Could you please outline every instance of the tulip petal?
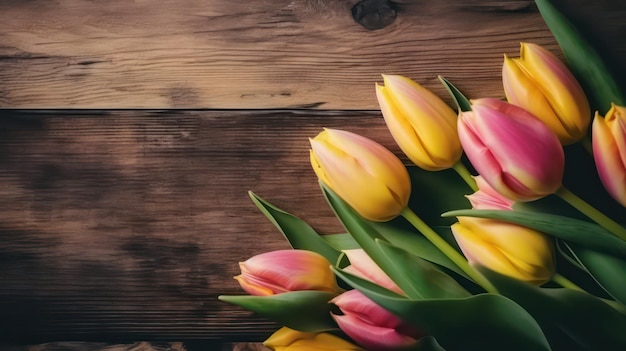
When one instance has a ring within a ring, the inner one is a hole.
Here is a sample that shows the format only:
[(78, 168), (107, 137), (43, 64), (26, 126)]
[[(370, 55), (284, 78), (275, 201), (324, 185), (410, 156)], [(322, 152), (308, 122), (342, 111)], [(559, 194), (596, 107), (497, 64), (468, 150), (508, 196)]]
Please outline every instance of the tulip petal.
[(346, 334), (369, 350), (390, 350), (408, 346), (414, 343), (422, 335), (404, 323), (394, 315), (378, 305), (357, 290), (350, 290), (334, 298), (331, 302), (341, 310), (342, 314), (333, 314), (333, 317), (339, 326)]
[(626, 206), (626, 108), (618, 107), (614, 105), (608, 113), (606, 118), (602, 118), (597, 112), (592, 124), (592, 139), (594, 159), (599, 176), (605, 188), (610, 195), (623, 206)]
[(344, 271), (365, 279), (369, 280), (381, 286), (398, 293), (404, 295), (402, 291), (391, 279), (367, 254), (363, 249), (342, 250), (352, 265), (344, 268)]

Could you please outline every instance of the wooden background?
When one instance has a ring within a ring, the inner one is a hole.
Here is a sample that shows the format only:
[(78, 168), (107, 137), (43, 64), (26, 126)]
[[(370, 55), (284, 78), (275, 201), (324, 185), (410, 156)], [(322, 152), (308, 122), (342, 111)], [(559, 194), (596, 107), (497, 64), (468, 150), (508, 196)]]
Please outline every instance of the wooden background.
[[(374, 87), (382, 72), (410, 76), (445, 98), (436, 76), (444, 75), (471, 97), (502, 96), (500, 73), (503, 52), (516, 57), (520, 41), (537, 42), (558, 53), (558, 47), (531, 1), (371, 1), (370, 5), (387, 6), (381, 18), (396, 19), (382, 29), (370, 30), (355, 21), (352, 9), (359, 2), (344, 0), (129, 1), (45, 0), (17, 1), (0, 0), (0, 253), (0, 347), (9, 350), (130, 350), (143, 351), (213, 349), (252, 349), (258, 346), (229, 343), (264, 340), (278, 325), (217, 300), (217, 295), (242, 293), (232, 277), (238, 273), (237, 263), (257, 253), (288, 247), (286, 242), (248, 199), (248, 189), (308, 221), (323, 234), (342, 230), (324, 203), (308, 161), (308, 139), (327, 126), (363, 133), (401, 155), (385, 128), (375, 100)], [(613, 66), (619, 79), (625, 82), (626, 30), (624, 1), (575, 1), (558, 1), (575, 22), (586, 26), (594, 43)], [(376, 15), (370, 15), (365, 22), (376, 25)]]

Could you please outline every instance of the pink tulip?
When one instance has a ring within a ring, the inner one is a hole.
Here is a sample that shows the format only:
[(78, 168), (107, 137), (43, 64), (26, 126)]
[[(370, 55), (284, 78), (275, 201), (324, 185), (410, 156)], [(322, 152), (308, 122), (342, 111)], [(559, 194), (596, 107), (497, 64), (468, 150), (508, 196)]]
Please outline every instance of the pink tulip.
[(564, 168), (564, 153), (558, 138), (540, 121), (533, 115), (521, 108), (497, 99), (485, 98), (472, 101), (472, 111), (461, 112), (458, 125), (461, 143), (471, 163), (490, 186), (503, 196), (516, 201), (532, 201), (553, 193), (561, 187)]
[(342, 331), (352, 338), (356, 342), (370, 351), (379, 351), (394, 350), (415, 344), (422, 334), (409, 325), (405, 323), (388, 311), (378, 305), (357, 290), (348, 290), (330, 301), (340, 309), (342, 314), (333, 314), (333, 317)]
[(334, 274), (330, 268), (330, 263), (321, 255), (311, 251), (301, 250), (277, 250), (257, 255), (244, 262), (240, 262), (241, 274), (235, 277), (245, 291), (252, 295), (273, 295), (292, 291), (313, 290), (335, 292), (339, 291)]
[(405, 295), (402, 291), (376, 263), (367, 255), (363, 249), (353, 249), (351, 250), (343, 250), (343, 252), (348, 258), (350, 262), (350, 265), (344, 268), (344, 271), (375, 283), (399, 294)]
[(594, 158), (597, 170), (602, 183), (607, 191), (617, 202), (626, 207), (626, 107), (612, 105), (604, 119), (597, 112), (592, 124), (592, 141)]
[(487, 209), (508, 210), (512, 210), (513, 201), (503, 196), (493, 189), (485, 180), (481, 175), (474, 177), (479, 190), (472, 194), (466, 196), (472, 205), (473, 209)]

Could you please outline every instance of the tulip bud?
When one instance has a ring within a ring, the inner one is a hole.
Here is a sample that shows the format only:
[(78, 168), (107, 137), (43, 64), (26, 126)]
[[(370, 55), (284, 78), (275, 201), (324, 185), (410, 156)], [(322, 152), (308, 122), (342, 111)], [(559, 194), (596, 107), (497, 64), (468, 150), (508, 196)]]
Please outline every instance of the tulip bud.
[(505, 57), (502, 71), (504, 88), (508, 101), (529, 111), (542, 121), (556, 134), (563, 145), (571, 144), (578, 141), (585, 135), (591, 119), (590, 107), (582, 88), (563, 62), (546, 49), (536, 44), (522, 43), (519, 59)]
[(557, 137), (540, 121), (531, 114), (520, 107), (495, 99), (486, 98), (472, 101), (472, 111), (461, 112), (458, 126), (461, 143), (469, 160), (484, 180), (500, 194), (514, 201), (532, 201), (553, 193), (561, 187), (564, 170), (564, 153)]
[(482, 176), (475, 176), (474, 178), (479, 189), (479, 190), (470, 195), (466, 196), (474, 209), (487, 209), (512, 210), (513, 203), (515, 202), (503, 196), (497, 192), (486, 182)]
[(422, 334), (409, 325), (405, 323), (388, 311), (378, 305), (357, 290), (349, 290), (334, 298), (331, 302), (339, 308), (342, 314), (333, 314), (333, 317), (343, 332), (344, 332), (355, 341), (370, 351), (377, 351), (396, 350), (404, 347), (408, 347), (415, 344)]
[(310, 141), (311, 145), (310, 158), (312, 166), (318, 178), (330, 188), (364, 218), (374, 221), (387, 221), (397, 216), (407, 206), (411, 190), (411, 184), (407, 169), (393, 153), (381, 145), (365, 137), (346, 131), (331, 129), (326, 129)]
[(509, 223), (488, 219), (468, 217), (458, 217), (459, 222), (452, 225), (451, 229), (458, 244), (470, 264), (483, 266), (501, 274), (536, 285), (540, 285), (550, 280), (555, 271), (554, 245), (551, 239), (542, 233), (525, 227)]
[(367, 254), (363, 249), (342, 250), (342, 252), (349, 258), (350, 265), (344, 268), (344, 271), (364, 279), (368, 280), (397, 293), (404, 295), (402, 291), (391, 279)]
[(276, 351), (307, 351), (311, 350), (330, 351), (365, 351), (365, 350), (337, 336), (327, 333), (307, 333), (298, 331), (285, 327), (283, 327), (270, 336), (262, 345)]
[(603, 119), (597, 112), (592, 125), (592, 142), (594, 159), (598, 173), (602, 183), (607, 191), (617, 202), (626, 207), (626, 107), (613, 105)]
[(329, 261), (319, 254), (311, 251), (303, 250), (278, 250), (257, 255), (240, 264), (241, 274), (235, 277), (245, 291), (250, 294), (262, 296), (278, 294), (292, 291), (311, 290), (334, 292), (339, 291), (334, 274), (331, 270)]
[(448, 105), (432, 92), (406, 77), (395, 75), (383, 75), (384, 86), (376, 85), (377, 98), (387, 126), (397, 144), (412, 162), (423, 169), (433, 171), (450, 168), (459, 161), (462, 151), (457, 132), (457, 115)]

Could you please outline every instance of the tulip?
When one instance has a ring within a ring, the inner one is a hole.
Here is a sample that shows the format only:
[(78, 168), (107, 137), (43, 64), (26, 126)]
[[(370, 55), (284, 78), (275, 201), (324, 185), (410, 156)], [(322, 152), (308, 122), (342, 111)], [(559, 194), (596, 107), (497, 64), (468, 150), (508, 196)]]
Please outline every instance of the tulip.
[(387, 221), (397, 216), (407, 206), (411, 190), (411, 184), (407, 169), (399, 159), (390, 151), (381, 145), (365, 137), (346, 131), (331, 129), (326, 129), (310, 141), (311, 145), (310, 158), (312, 166), (318, 178), (347, 203), (364, 218), (375, 221)]
[(344, 268), (344, 271), (364, 279), (368, 280), (397, 293), (404, 295), (402, 291), (376, 263), (367, 255), (363, 249), (342, 250), (342, 252), (349, 258), (350, 265)]
[(383, 75), (384, 86), (376, 85), (377, 98), (386, 124), (394, 139), (401, 149), (413, 163), (423, 169), (433, 171), (450, 168), (461, 159), (462, 150), (459, 140), (456, 126), (457, 122), (457, 115), (448, 105), (432, 92), (406, 77), (395, 75)]
[(557, 137), (540, 121), (530, 113), (521, 108), (497, 99), (484, 98), (472, 101), (472, 111), (462, 112), (459, 119), (459, 136), (467, 157), (484, 180), (500, 194), (514, 201), (532, 201), (553, 193), (561, 187), (564, 168), (564, 153)]
[(388, 311), (378, 305), (357, 290), (348, 290), (330, 301), (340, 309), (341, 314), (333, 314), (333, 317), (342, 331), (363, 347), (370, 351), (376, 351), (393, 350), (414, 345), (422, 334), (409, 325), (405, 323)]
[(574, 143), (584, 137), (591, 120), (591, 114), (589, 104), (582, 88), (563, 62), (546, 49), (536, 44), (521, 43), (520, 58), (510, 58), (505, 56), (502, 72), (504, 89), (508, 101), (529, 111), (541, 120), (556, 134), (563, 145)]
[(309, 351), (313, 350), (328, 351), (365, 351), (365, 350), (339, 337), (328, 333), (307, 333), (298, 331), (285, 327), (283, 327), (270, 336), (262, 345), (276, 351)]
[(278, 250), (257, 255), (240, 264), (241, 274), (235, 277), (245, 291), (252, 295), (257, 295), (261, 296), (278, 294), (291, 291), (312, 290), (335, 292), (339, 291), (334, 274), (331, 270), (329, 261), (319, 254), (311, 251), (303, 250)]
[(515, 202), (501, 195), (486, 182), (482, 176), (475, 176), (474, 178), (479, 190), (470, 195), (465, 196), (472, 205), (472, 209), (487, 209), (508, 210), (512, 210), (513, 203)]
[(607, 191), (617, 202), (626, 207), (626, 107), (618, 106), (613, 104), (605, 118), (596, 113), (592, 126), (592, 142), (594, 159), (598, 173), (602, 183)]
[(471, 265), (479, 265), (504, 275), (536, 285), (540, 285), (550, 280), (555, 271), (554, 246), (552, 240), (544, 234), (526, 227), (504, 222), (488, 219), (468, 217), (458, 217), (459, 222), (452, 225), (451, 229), (458, 244)]

